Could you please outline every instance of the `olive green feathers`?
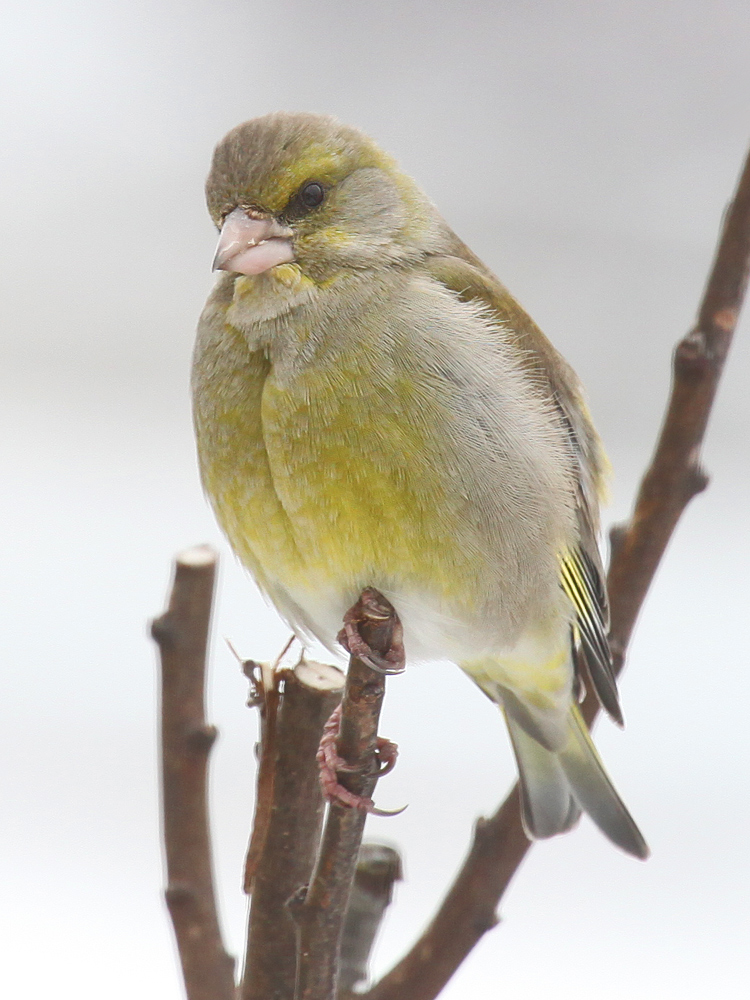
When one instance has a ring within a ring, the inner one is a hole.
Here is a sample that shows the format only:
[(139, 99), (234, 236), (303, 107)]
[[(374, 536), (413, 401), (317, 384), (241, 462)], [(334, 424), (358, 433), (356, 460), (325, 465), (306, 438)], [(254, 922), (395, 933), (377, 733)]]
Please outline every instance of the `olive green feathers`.
[(377, 588), (392, 602), (401, 620), (410, 662), (451, 659), (463, 668), (504, 711), (519, 767), (528, 836), (546, 837), (570, 828), (583, 809), (611, 840), (630, 853), (645, 858), (647, 846), (604, 770), (575, 704), (582, 685), (590, 682), (610, 716), (622, 721), (607, 640), (608, 609), (596, 533), (606, 462), (574, 372), (508, 292), (452, 231), (417, 185), (363, 133), (322, 115), (277, 113), (239, 125), (217, 147), (207, 185), (208, 207), (221, 235), (215, 265), (222, 270), (199, 323), (193, 374), (194, 412), (202, 481), (222, 528), (260, 587), (298, 634), (335, 646), (343, 615), (366, 585)]

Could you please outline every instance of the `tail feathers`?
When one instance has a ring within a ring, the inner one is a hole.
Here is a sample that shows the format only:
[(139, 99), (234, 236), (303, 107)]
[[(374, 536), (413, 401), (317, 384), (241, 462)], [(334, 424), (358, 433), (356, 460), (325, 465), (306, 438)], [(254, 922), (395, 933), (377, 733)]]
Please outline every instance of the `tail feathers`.
[(650, 853), (645, 841), (606, 773), (577, 706), (571, 705), (568, 715), (568, 738), (563, 748), (556, 753), (547, 749), (525, 731), (513, 717), (505, 714), (519, 770), (524, 828), (531, 839), (546, 838), (570, 829), (584, 810), (605, 835), (626, 852), (644, 860)]
[(577, 706), (572, 705), (569, 713), (570, 735), (568, 743), (559, 754), (559, 759), (576, 801), (610, 840), (628, 853), (642, 859), (649, 857), (649, 849), (639, 829), (614, 787), (606, 772)]
[(522, 817), (525, 831), (530, 839), (543, 839), (566, 831), (572, 827), (578, 819), (581, 811), (571, 793), (571, 789), (557, 754), (547, 749), (525, 731), (513, 717), (506, 713), (506, 719), (518, 767), (521, 791)]

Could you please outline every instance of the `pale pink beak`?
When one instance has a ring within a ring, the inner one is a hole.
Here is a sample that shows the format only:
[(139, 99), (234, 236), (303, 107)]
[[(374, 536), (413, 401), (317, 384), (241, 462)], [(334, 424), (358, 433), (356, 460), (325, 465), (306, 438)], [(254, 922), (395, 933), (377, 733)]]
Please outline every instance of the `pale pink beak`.
[(242, 208), (236, 208), (226, 218), (222, 228), (216, 253), (213, 263), (213, 270), (220, 269), (250, 275), (256, 275), (280, 264), (292, 262), (294, 258), (291, 240), (293, 233), (291, 229), (281, 226), (274, 218), (250, 217)]

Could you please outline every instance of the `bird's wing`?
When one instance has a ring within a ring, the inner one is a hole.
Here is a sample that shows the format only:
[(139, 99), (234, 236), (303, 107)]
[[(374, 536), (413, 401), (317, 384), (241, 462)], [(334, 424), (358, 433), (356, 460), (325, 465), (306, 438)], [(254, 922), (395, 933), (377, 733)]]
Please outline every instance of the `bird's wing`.
[(555, 405), (568, 436), (575, 461), (579, 539), (576, 549), (561, 554), (561, 584), (574, 606), (577, 619), (573, 640), (582, 654), (593, 686), (602, 705), (614, 720), (623, 724), (607, 637), (609, 614), (603, 567), (597, 541), (599, 500), (605, 492), (605, 482), (608, 465), (600, 440), (591, 422), (577, 375), (510, 293), (455, 234), (447, 229), (444, 240), (445, 252), (427, 256), (424, 266), (428, 274), (463, 299), (483, 305), (499, 325), (515, 336), (523, 366), (537, 385), (541, 385)]

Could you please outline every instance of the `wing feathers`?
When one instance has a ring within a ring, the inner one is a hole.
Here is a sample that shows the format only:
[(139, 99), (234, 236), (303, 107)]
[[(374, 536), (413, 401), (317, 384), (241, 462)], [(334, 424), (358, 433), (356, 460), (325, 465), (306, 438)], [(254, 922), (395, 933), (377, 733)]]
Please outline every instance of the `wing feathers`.
[[(576, 475), (575, 487), (579, 534), (577, 546), (561, 555), (560, 584), (574, 607), (573, 642), (577, 648), (574, 663), (583, 659), (595, 692), (608, 714), (622, 726), (622, 718), (608, 640), (608, 602), (597, 542), (598, 510), (607, 464), (601, 444), (591, 422), (577, 376), (516, 301), (480, 261), (446, 226), (442, 234), (440, 250), (425, 260), (425, 271), (464, 300), (483, 303), (497, 324), (514, 337), (523, 366), (538, 385), (544, 385), (556, 407), (570, 443)], [(571, 704), (553, 741), (540, 729), (521, 700), (500, 690), (520, 776), (524, 823), (529, 836), (546, 837), (570, 828), (583, 808), (612, 841), (636, 857), (646, 858), (649, 849), (605, 772), (576, 704)]]
[(487, 308), (497, 323), (514, 336), (525, 367), (537, 382), (544, 383), (559, 412), (575, 460), (579, 535), (579, 545), (575, 552), (564, 554), (561, 584), (574, 606), (577, 618), (575, 636), (580, 645), (594, 690), (607, 713), (621, 726), (623, 721), (607, 638), (608, 620), (608, 603), (596, 538), (598, 526), (598, 497), (602, 493), (606, 461), (597, 435), (591, 423), (576, 375), (514, 298), (472, 252), (446, 227), (443, 237), (444, 251), (428, 258), (424, 265), (430, 275), (465, 301), (481, 302)]
[(599, 700), (611, 718), (622, 727), (623, 721), (607, 636), (607, 606), (602, 584), (596, 568), (581, 548), (564, 555), (561, 559), (561, 585), (574, 606), (576, 617), (575, 630), (592, 684)]

